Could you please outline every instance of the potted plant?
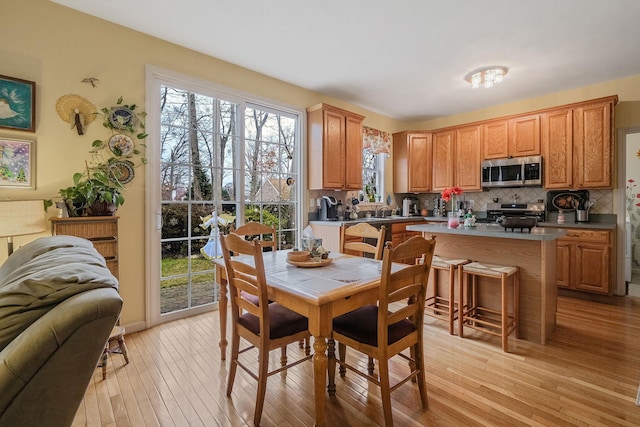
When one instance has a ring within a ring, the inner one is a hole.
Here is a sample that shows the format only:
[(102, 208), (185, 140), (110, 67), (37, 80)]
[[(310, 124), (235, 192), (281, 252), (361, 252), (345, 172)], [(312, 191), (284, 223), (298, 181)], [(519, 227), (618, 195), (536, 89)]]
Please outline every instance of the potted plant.
[(65, 202), (69, 216), (83, 216), (88, 215), (93, 216), (114, 215), (118, 207), (124, 204), (124, 198), (123, 193), (126, 189), (122, 183), (118, 180), (117, 172), (110, 168), (110, 163), (107, 162), (94, 167), (93, 170), (88, 167), (86, 173), (75, 173), (73, 177), (73, 185), (59, 190), (60, 195)]

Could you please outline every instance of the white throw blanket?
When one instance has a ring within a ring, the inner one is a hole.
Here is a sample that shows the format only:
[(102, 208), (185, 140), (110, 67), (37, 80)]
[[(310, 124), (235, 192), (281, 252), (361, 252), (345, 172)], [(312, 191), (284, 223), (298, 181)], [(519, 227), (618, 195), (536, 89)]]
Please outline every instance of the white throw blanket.
[(45, 313), (62, 301), (76, 294), (93, 289), (107, 287), (118, 288), (118, 281), (110, 272), (104, 259), (87, 240), (70, 236), (53, 236), (37, 239), (14, 252), (0, 268), (0, 350)]

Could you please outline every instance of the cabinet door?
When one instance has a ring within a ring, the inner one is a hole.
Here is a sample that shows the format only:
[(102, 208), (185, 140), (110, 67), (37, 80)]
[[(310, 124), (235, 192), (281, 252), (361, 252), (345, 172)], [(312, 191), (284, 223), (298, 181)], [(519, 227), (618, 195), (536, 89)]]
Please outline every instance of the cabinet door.
[(540, 115), (533, 115), (515, 118), (510, 120), (509, 139), (509, 155), (514, 157), (523, 156), (529, 156), (540, 155)]
[(455, 184), (466, 191), (481, 190), (481, 149), (480, 126), (471, 126), (456, 130), (455, 139), (455, 159), (454, 163), (455, 177)]
[(570, 286), (571, 270), (570, 272), (571, 264), (571, 244), (558, 239), (557, 245), (556, 260), (556, 266), (557, 286), (564, 288), (569, 288)]
[(327, 189), (342, 189), (345, 181), (345, 116), (331, 111), (324, 111), (323, 159), (317, 161), (323, 161), (323, 187)]
[(574, 144), (576, 160), (574, 164), (576, 168), (574, 187), (581, 188), (602, 188), (611, 187), (612, 182), (611, 177), (612, 148), (611, 137), (611, 120), (612, 102), (606, 102), (582, 106), (574, 109)]
[[(346, 115), (345, 132), (345, 153), (344, 174), (345, 178), (344, 183), (344, 189), (349, 190), (359, 190), (363, 188), (362, 181), (362, 121)], [(328, 166), (333, 167), (330, 163)]]
[(435, 191), (441, 191), (448, 187), (454, 186), (454, 161), (455, 151), (454, 142), (455, 134), (453, 130), (433, 134), (432, 163), (432, 189)]
[(609, 268), (610, 262), (610, 249), (608, 245), (590, 244), (577, 244), (575, 248), (576, 264), (574, 285), (575, 289), (605, 294), (609, 294), (610, 284), (611, 281)]
[(571, 188), (573, 180), (573, 114), (571, 109), (565, 109), (554, 111), (543, 114), (541, 120), (541, 138), (543, 153), (543, 163), (544, 187), (548, 189), (561, 188)]
[(507, 120), (500, 120), (481, 125), (482, 129), (483, 158), (486, 160), (500, 158), (505, 158), (509, 156), (509, 128)]
[(410, 134), (408, 138), (408, 192), (426, 192), (431, 190), (431, 171), (425, 166), (431, 163), (431, 134)]

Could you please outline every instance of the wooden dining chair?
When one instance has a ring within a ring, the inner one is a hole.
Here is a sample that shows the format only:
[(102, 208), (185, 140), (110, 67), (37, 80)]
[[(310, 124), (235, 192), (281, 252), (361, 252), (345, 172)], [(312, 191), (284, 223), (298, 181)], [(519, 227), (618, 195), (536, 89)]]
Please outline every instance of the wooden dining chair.
[[(377, 260), (381, 260), (385, 241), (385, 236), (386, 226), (381, 226), (380, 230), (366, 223), (360, 223), (355, 225), (345, 228), (341, 237), (341, 252), (351, 254), (357, 253), (370, 254)], [(375, 245), (365, 240), (376, 240)]]
[[(385, 235), (386, 227), (382, 225), (379, 230), (367, 223), (361, 223), (348, 227), (343, 231), (341, 238), (341, 253), (356, 254), (360, 255), (371, 254), (374, 260), (381, 260), (385, 242)], [(368, 363), (368, 372), (372, 376), (375, 368), (373, 358), (369, 358)], [(368, 243), (375, 239), (375, 244)]]
[[(249, 222), (237, 228), (234, 232), (236, 234), (242, 236), (246, 239), (252, 240), (258, 239), (263, 250), (267, 249), (273, 251), (278, 250), (277, 232), (275, 226), (270, 226), (257, 222)], [(299, 347), (304, 350), (308, 356), (310, 353), (310, 344), (309, 340), (303, 340), (299, 343)], [(249, 300), (251, 300), (257, 304), (257, 299), (247, 296)]]
[[(254, 421), (255, 427), (260, 424), (268, 377), (310, 359), (312, 355), (307, 355), (291, 363), (287, 363), (286, 345), (310, 338), (308, 327), (308, 319), (274, 302), (269, 303), (268, 299), (262, 249), (259, 241), (247, 241), (233, 233), (221, 237), (221, 244), (227, 275), (231, 305), (232, 327), (231, 357), (226, 394), (230, 398), (233, 388), (236, 372), (238, 365), (258, 382)], [(241, 354), (256, 347), (259, 351), (257, 372), (238, 358)], [(269, 352), (277, 348), (281, 349), (281, 367), (269, 372)], [(237, 257), (231, 257), (231, 252), (238, 255), (251, 255), (254, 264), (238, 261)], [(249, 342), (250, 346), (240, 350), (240, 338)], [(247, 299), (246, 295), (256, 296), (259, 301), (257, 305)]]
[[(393, 249), (389, 242), (384, 249), (381, 280), (377, 305), (369, 305), (335, 318), (333, 322), (332, 339), (338, 342), (339, 359), (333, 358), (329, 364), (329, 381), (334, 381), (336, 362), (340, 367), (340, 376), (344, 377), (347, 368), (366, 378), (381, 388), (381, 397), (386, 426), (393, 426), (390, 393), (409, 380), (415, 380), (418, 384), (422, 405), (426, 409), (428, 405), (424, 366), (423, 333), (424, 303), (429, 273), (436, 242), (434, 235), (428, 240), (420, 236), (415, 236)], [(379, 372), (378, 377), (362, 372), (356, 367), (347, 363), (346, 352), (348, 346), (378, 360)], [(408, 360), (411, 373), (391, 387), (388, 360), (396, 355)], [(392, 263), (408, 258), (421, 258), (421, 263), (409, 266), (392, 273)], [(408, 356), (400, 352), (408, 348), (411, 352)]]
[(244, 224), (236, 229), (234, 233), (238, 235), (243, 236), (248, 240), (253, 240), (257, 237), (263, 249), (267, 248), (272, 251), (278, 250), (277, 230), (275, 226), (270, 226), (257, 222), (252, 221)]

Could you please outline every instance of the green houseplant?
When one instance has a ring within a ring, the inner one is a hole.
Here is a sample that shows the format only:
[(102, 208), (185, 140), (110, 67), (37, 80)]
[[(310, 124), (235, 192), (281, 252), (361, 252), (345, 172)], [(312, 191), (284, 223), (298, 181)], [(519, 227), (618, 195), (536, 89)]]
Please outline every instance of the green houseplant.
[(68, 212), (70, 216), (84, 216), (89, 215), (94, 216), (113, 215), (119, 206), (124, 205), (124, 198), (123, 193), (126, 189), (120, 181), (115, 173), (109, 166), (109, 161), (96, 167), (92, 170), (88, 167), (86, 173), (75, 173), (73, 177), (73, 185), (59, 190), (60, 195), (65, 202)]

